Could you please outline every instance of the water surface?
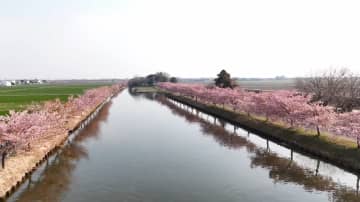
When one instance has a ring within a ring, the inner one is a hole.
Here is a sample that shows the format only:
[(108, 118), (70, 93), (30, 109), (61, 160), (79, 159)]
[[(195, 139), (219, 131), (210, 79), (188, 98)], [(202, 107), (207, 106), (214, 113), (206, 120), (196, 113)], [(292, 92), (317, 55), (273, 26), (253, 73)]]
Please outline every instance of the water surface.
[(93, 122), (84, 129), (78, 132), (64, 149), (51, 157), (8, 201), (77, 201), (81, 202), (94, 201), (152, 201), (156, 202), (191, 201), (217, 202), (222, 201), (252, 201), (256, 202), (267, 201), (360, 201), (357, 196), (359, 180), (357, 176), (331, 165), (295, 152), (247, 132), (228, 123), (181, 104), (156, 95), (134, 96), (125, 91), (104, 107)]

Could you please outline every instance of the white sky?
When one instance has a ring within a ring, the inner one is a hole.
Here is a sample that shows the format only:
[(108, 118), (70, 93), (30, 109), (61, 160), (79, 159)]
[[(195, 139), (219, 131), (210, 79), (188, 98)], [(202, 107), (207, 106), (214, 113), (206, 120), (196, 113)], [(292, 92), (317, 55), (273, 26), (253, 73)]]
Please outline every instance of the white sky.
[(114, 77), (121, 78), (147, 74), (158, 71), (165, 71), (175, 76), (184, 77), (213, 77), (223, 68), (236, 77), (273, 77), (277, 75), (301, 76), (314, 71), (332, 66), (349, 68), (360, 73), (360, 0), (249, 0), (245, 1), (235, 0), (127, 0), (63, 0), (59, 1), (41, 0), (0, 0), (0, 79), (9, 78), (95, 78)]

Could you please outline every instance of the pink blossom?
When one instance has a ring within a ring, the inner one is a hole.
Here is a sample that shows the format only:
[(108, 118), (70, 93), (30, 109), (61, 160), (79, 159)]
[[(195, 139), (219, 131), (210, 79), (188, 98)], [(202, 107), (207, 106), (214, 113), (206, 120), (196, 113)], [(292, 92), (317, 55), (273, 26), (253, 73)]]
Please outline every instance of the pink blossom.
[(48, 101), (41, 105), (33, 105), (26, 110), (21, 112), (10, 111), (9, 116), (0, 116), (0, 142), (5, 140), (10, 141), (14, 145), (21, 147), (35, 141), (36, 140), (50, 135), (63, 134), (68, 130), (66, 127), (66, 122), (75, 117), (89, 112), (106, 100), (108, 98), (119, 91), (124, 88), (124, 84), (117, 84), (112, 86), (108, 86), (87, 90), (83, 95), (76, 97), (69, 97), (68, 101), (64, 103), (57, 99), (52, 101)]
[(291, 126), (295, 126), (307, 129), (316, 130), (319, 136), (321, 131), (331, 132), (336, 135), (349, 137), (353, 139), (357, 139), (360, 146), (360, 113), (356, 112), (337, 114), (331, 107), (327, 107), (318, 102), (314, 103), (310, 102), (310, 95), (306, 96), (294, 91), (283, 91), (285, 90), (257, 93), (251, 92), (247, 92), (239, 88), (233, 89), (226, 89), (214, 87), (210, 88), (203, 85), (195, 84), (171, 83), (159, 83), (158, 86), (163, 89), (171, 92), (176, 93), (193, 98), (204, 103), (208, 103), (226, 105), (231, 107), (236, 111), (243, 112), (249, 115), (251, 114), (259, 116), (263, 116), (273, 121), (281, 121)]

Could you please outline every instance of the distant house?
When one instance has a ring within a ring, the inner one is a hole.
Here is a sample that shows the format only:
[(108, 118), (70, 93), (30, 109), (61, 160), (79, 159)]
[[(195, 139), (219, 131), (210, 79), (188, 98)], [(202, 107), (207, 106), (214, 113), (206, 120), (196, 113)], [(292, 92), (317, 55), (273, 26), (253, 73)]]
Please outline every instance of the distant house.
[(28, 80), (22, 79), (24, 80), (15, 80), (9, 81), (5, 80), (1, 81), (0, 79), (0, 86), (10, 86), (25, 85), (38, 84), (42, 84), (47, 83), (47, 80), (40, 80), (38, 79)]
[(11, 81), (1, 81), (0, 84), (1, 86), (5, 86), (9, 87), (13, 85)]
[(33, 80), (29, 80), (29, 83), (32, 84), (40, 84), (44, 83), (44, 80), (34, 79)]

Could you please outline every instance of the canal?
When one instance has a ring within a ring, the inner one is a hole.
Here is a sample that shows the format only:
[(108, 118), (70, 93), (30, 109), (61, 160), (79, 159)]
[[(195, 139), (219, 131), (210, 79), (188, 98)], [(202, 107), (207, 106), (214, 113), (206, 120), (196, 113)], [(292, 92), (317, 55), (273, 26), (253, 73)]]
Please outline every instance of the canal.
[(229, 201), (252, 201), (256, 202), (267, 201), (358, 201), (359, 177), (332, 165), (296, 152), (243, 130), (228, 123), (159, 95), (131, 95), (125, 90), (102, 109), (96, 117), (87, 127), (76, 132), (65, 146), (50, 158), (10, 197), (7, 201), (77, 201), (81, 202), (94, 201), (149, 201), (160, 202), (183, 201), (225, 202)]

